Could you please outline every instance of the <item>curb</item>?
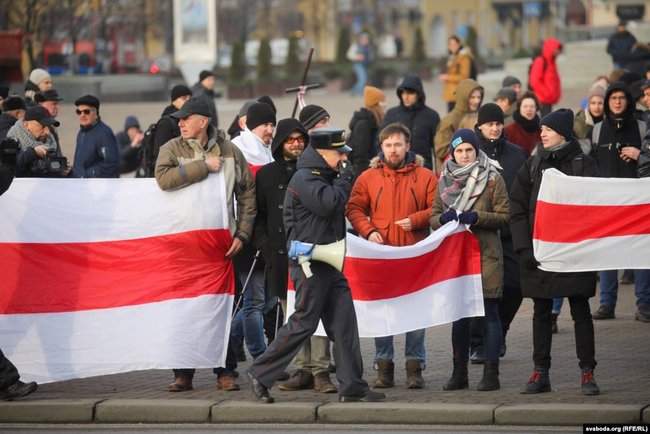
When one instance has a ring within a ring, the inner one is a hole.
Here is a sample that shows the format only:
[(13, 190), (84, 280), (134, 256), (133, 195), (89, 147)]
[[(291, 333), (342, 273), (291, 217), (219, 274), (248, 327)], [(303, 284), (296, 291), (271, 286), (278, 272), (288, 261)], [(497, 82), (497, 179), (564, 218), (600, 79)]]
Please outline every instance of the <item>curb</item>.
[(384, 424), (407, 425), (525, 425), (578, 426), (584, 423), (620, 423), (625, 424), (650, 423), (650, 406), (643, 404), (624, 405), (616, 404), (550, 404), (546, 403), (509, 405), (489, 404), (385, 402), (379, 403), (358, 403), (282, 402), (269, 405), (252, 401), (226, 401), (179, 399), (62, 399), (58, 400), (30, 400), (11, 402), (0, 402), (0, 424), (13, 423), (45, 424), (50, 423), (95, 423), (99, 424), (120, 423), (200, 423), (257, 424), (261, 423), (290, 424)]

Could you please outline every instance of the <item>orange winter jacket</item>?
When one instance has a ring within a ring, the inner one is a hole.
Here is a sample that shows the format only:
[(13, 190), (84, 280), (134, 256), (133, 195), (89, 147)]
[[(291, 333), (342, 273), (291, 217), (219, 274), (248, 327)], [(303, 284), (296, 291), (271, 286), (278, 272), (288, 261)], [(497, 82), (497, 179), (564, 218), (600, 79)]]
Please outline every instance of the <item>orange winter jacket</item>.
[[(432, 171), (423, 167), (424, 159), (410, 152), (407, 156), (407, 163), (403, 168), (396, 170), (388, 168), (377, 156), (371, 161), (370, 168), (362, 173), (354, 184), (346, 210), (346, 216), (360, 236), (367, 238), (373, 231), (378, 231), (384, 240), (385, 245), (398, 246), (412, 245), (429, 235), (429, 222), (437, 184), (437, 180)], [(394, 223), (407, 217), (411, 219), (412, 231), (406, 231)]]

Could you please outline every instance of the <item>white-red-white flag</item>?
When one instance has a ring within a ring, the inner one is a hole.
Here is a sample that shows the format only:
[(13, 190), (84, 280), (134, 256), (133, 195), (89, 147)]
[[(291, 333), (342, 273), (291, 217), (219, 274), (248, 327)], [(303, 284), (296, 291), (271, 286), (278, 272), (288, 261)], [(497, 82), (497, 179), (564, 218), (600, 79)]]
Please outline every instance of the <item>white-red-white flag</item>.
[(0, 200), (2, 215), (0, 222), (0, 348), (17, 365), (24, 379), (46, 382), (154, 368), (192, 368), (224, 366), (234, 290), (232, 263), (223, 256), (232, 240), (228, 227), (224, 177), (216, 173), (204, 181), (174, 192), (162, 192), (153, 179), (17, 179)]
[[(347, 248), (343, 271), (349, 283), (356, 312), (360, 337), (390, 336), (410, 331), (452, 322), (461, 318), (484, 315), (481, 275), (480, 251), (478, 242), (474, 235), (456, 222), (450, 222), (416, 244), (403, 247), (396, 247), (376, 244), (350, 234), (347, 235)], [(288, 298), (288, 314), (294, 313), (295, 290), (289, 287)], [(326, 335), (321, 324), (315, 334)]]
[(239, 136), (235, 137), (232, 141), (235, 146), (241, 151), (245, 158), (253, 175), (256, 175), (259, 170), (265, 165), (274, 161), (270, 145), (266, 146), (261, 139), (248, 129), (245, 129), (241, 131)]
[(557, 272), (575, 272), (626, 269), (650, 269), (650, 179), (597, 178), (568, 176), (554, 169), (544, 171), (537, 202), (534, 226), (533, 241), (535, 256), (540, 263), (540, 269)]

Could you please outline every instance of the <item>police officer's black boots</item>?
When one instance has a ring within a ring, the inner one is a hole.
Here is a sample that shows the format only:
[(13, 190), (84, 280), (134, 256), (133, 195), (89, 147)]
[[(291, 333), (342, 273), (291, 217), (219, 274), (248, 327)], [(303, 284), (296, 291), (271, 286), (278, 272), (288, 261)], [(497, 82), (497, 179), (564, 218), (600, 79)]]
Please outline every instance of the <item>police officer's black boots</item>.
[(274, 402), (274, 398), (270, 394), (268, 388), (259, 382), (255, 376), (248, 370), (247, 375), (251, 384), (251, 389), (253, 394), (258, 401), (265, 403), (269, 403), (269, 404)]

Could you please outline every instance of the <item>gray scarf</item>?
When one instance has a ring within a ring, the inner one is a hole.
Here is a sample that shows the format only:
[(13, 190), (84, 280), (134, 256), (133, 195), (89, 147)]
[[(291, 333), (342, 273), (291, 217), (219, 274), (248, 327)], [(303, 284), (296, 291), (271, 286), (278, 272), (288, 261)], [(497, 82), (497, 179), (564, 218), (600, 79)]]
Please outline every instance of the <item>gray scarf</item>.
[(474, 162), (462, 167), (456, 163), (453, 159), (449, 159), (445, 162), (439, 185), (440, 195), (445, 209), (453, 208), (459, 212), (461, 212), (471, 209), (478, 198), (483, 192), (489, 180), (494, 178), (502, 168), (497, 161), (491, 159), (481, 150), (479, 150), (478, 157)]
[(48, 135), (44, 142), (37, 140), (24, 126), (23, 121), (17, 121), (7, 133), (7, 137), (14, 139), (20, 144), (20, 149), (23, 150), (29, 148), (34, 148), (37, 146), (46, 146), (50, 150), (57, 151), (57, 144), (52, 134)]

